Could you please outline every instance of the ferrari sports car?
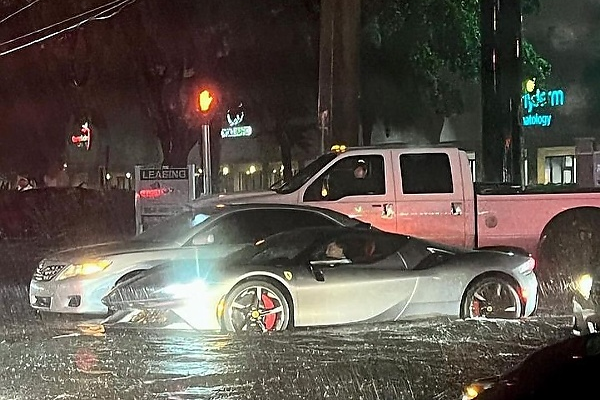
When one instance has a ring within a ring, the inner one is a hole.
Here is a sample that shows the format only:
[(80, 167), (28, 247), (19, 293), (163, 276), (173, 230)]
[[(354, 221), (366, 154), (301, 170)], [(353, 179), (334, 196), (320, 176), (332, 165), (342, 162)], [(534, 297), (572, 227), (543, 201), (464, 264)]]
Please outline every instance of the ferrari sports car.
[(530, 316), (536, 309), (538, 283), (534, 271), (535, 262), (531, 257), (504, 252), (458, 249), (404, 235), (347, 227), (320, 227), (299, 229), (274, 235), (219, 260), (173, 260), (145, 271), (118, 285), (102, 299), (112, 314), (103, 322), (110, 324), (147, 320), (147, 316), (163, 311), (161, 321), (167, 323), (184, 322), (196, 330), (217, 329), (230, 332), (247, 331), (276, 331), (294, 327), (323, 326), (358, 323), (394, 321), (404, 319), (443, 316), (462, 318), (496, 318), (513, 319)]

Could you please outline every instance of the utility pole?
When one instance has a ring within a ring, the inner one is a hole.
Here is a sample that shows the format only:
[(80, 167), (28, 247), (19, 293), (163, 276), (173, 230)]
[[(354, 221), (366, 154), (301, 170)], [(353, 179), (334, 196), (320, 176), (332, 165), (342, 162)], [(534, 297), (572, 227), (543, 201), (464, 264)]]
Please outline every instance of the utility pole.
[(321, 131), (321, 152), (327, 151), (332, 144), (344, 144), (348, 146), (355, 146), (359, 143), (358, 138), (360, 121), (359, 114), (359, 94), (360, 90), (359, 63), (359, 42), (361, 0), (321, 0), (320, 29), (319, 93), (318, 104), (318, 119)]
[(519, 117), (521, 101), (521, 62), (521, 0), (480, 0), (481, 46), (482, 126), (482, 163), (483, 181), (509, 183), (522, 185), (522, 135)]

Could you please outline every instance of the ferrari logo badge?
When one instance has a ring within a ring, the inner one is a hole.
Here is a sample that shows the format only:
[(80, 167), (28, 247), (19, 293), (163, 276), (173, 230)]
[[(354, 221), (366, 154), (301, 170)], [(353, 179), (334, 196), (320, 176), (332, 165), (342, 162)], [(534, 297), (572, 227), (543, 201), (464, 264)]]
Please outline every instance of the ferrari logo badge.
[(292, 277), (293, 277), (291, 272), (289, 271), (284, 271), (284, 276), (286, 280), (291, 281)]
[(362, 210), (362, 206), (358, 205), (359, 206), (355, 206), (354, 209), (355, 213), (360, 214), (362, 214), (363, 208)]

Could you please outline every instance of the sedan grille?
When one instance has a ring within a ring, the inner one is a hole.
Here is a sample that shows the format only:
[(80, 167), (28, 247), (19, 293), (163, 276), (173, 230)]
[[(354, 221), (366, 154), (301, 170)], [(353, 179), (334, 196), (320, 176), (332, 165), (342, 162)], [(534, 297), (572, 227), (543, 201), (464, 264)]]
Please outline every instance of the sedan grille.
[(48, 264), (40, 263), (33, 276), (33, 279), (37, 281), (49, 281), (53, 279), (60, 271), (66, 267), (66, 264)]

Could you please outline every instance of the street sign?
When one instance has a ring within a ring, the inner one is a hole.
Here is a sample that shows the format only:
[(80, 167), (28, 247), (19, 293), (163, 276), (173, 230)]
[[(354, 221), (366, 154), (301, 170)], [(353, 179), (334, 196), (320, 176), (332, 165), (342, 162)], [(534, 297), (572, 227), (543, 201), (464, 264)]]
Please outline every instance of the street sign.
[(135, 192), (136, 230), (138, 234), (146, 230), (153, 225), (184, 210), (187, 203), (196, 198), (195, 177), (195, 165), (189, 165), (184, 168), (154, 167), (135, 166)]

